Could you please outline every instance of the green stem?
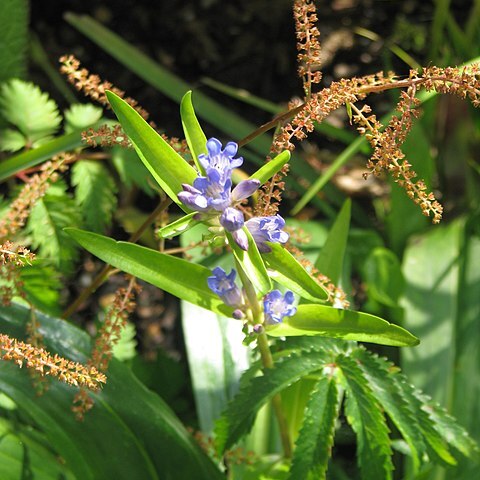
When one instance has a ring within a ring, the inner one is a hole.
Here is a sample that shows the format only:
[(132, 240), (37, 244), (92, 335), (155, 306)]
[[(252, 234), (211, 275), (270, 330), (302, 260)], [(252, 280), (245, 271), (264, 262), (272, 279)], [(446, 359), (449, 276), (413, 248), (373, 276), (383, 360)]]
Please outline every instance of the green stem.
[[(262, 309), (258, 301), (255, 290), (252, 283), (244, 271), (240, 263), (235, 259), (237, 269), (241, 280), (250, 306), (252, 311), (254, 325), (263, 323), (263, 314)], [(285, 457), (290, 459), (292, 455), (292, 446), (289, 433), (288, 424), (282, 408), (281, 396), (278, 394), (272, 398), (272, 403), (279, 427), (280, 435)], [(257, 338), (257, 344), (260, 352), (262, 363), (265, 368), (274, 368), (274, 361), (268, 343), (267, 337), (265, 333), (260, 333)]]

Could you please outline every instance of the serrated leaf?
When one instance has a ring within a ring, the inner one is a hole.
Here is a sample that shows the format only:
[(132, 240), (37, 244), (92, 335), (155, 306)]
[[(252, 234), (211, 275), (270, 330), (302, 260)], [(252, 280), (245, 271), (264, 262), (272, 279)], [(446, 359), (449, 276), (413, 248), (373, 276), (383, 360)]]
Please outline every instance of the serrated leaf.
[(23, 134), (27, 139), (27, 143), (31, 144), (43, 138), (54, 134), (60, 125), (61, 119), (57, 106), (54, 101), (49, 98), (48, 94), (44, 93), (36, 86), (30, 83), (18, 79), (14, 79), (1, 86), (0, 93), (0, 110), (3, 117), (10, 123), (16, 126)]
[(257, 179), (263, 184), (281, 170), (285, 164), (289, 161), (291, 156), (290, 152), (287, 150), (281, 153), (271, 160), (264, 165), (253, 174), (250, 177), (250, 179)]
[(351, 358), (340, 355), (336, 358), (336, 364), (341, 370), (345, 380), (346, 396), (346, 414), (348, 423), (352, 426), (357, 438), (357, 460), (364, 480), (387, 480), (392, 479), (393, 464), (391, 459), (392, 453), (390, 445), (389, 430), (380, 406), (361, 369)]
[(273, 289), (271, 282), (261, 255), (252, 236), (246, 227), (242, 227), (248, 238), (248, 249), (246, 252), (238, 246), (229, 232), (226, 232), (227, 239), (231, 247), (236, 260), (238, 261), (249, 280), (255, 288), (258, 297), (261, 297)]
[[(301, 356), (293, 355), (276, 363), (274, 369), (263, 369), (263, 376), (253, 378), (248, 382), (241, 382), (241, 388), (239, 392), (230, 403), (222, 416), (218, 421), (215, 430), (217, 451), (222, 453), (234, 444), (251, 429), (255, 416), (260, 408), (276, 394), (303, 376), (322, 368), (325, 363), (332, 359), (330, 354), (319, 352), (310, 352)], [(253, 365), (255, 372), (258, 367)], [(249, 376), (249, 370), (244, 375)]]
[(78, 130), (83, 130), (92, 125), (101, 119), (103, 112), (102, 108), (99, 107), (92, 104), (74, 104), (64, 112), (65, 122), (65, 130), (67, 133)]
[(133, 359), (136, 355), (136, 347), (137, 343), (135, 339), (136, 333), (135, 327), (131, 322), (127, 322), (124, 328), (121, 329), (119, 341), (113, 346), (112, 351), (114, 357), (120, 361), (124, 361)]
[(334, 376), (325, 376), (316, 384), (306, 408), (303, 425), (296, 443), (289, 480), (317, 480), (325, 479), (329, 459), (334, 440), (335, 423), (339, 412), (339, 394)]
[(26, 0), (2, 0), (2, 14), (0, 17), (0, 30), (2, 37), (0, 52), (0, 64), (2, 67), (0, 70), (0, 83), (14, 77), (22, 77), (26, 69), (26, 55), (28, 44), (29, 3), (27, 0)]
[(117, 203), (116, 192), (116, 186), (107, 168), (99, 162), (84, 160), (75, 162), (72, 168), (72, 184), (76, 187), (75, 194), (75, 201), (82, 209), (82, 213), (85, 220), (85, 227), (95, 232), (104, 232), (107, 227), (111, 225), (113, 213)]
[(328, 294), (320, 284), (313, 279), (305, 269), (282, 245), (274, 243), (269, 243), (272, 252), (263, 254), (263, 256), (269, 269), (269, 274), (272, 279), (304, 298), (314, 302), (323, 302), (328, 299)]
[(183, 233), (200, 222), (194, 218), (197, 214), (197, 212), (193, 212), (182, 217), (175, 221), (159, 229), (158, 229), (157, 233), (160, 237), (165, 238), (172, 238)]
[(314, 335), (375, 343), (394, 346), (416, 346), (420, 341), (406, 330), (379, 317), (367, 313), (350, 310), (345, 310), (323, 305), (304, 304), (298, 306), (296, 315), (289, 317), (285, 317), (280, 324), (266, 326), (266, 334), (273, 336), (283, 336)]
[(112, 92), (107, 92), (107, 97), (122, 127), (132, 142), (140, 158), (167, 195), (183, 209), (188, 212), (187, 208), (179, 201), (177, 195), (182, 189), (182, 183), (192, 184), (197, 175), (196, 170), (187, 163), (132, 107)]
[(199, 154), (208, 154), (206, 146), (207, 139), (196, 116), (192, 102), (192, 92), (188, 91), (183, 97), (180, 103), (180, 111), (183, 129), (187, 143), (198, 171), (204, 173), (198, 159)]
[(354, 356), (358, 361), (377, 399), (390, 417), (408, 444), (413, 461), (414, 472), (418, 472), (424, 454), (426, 449), (420, 429), (418, 425), (415, 413), (402, 395), (400, 388), (394, 377), (395, 374), (390, 372), (392, 364), (373, 355), (363, 348), (355, 349)]
[(27, 140), (23, 134), (17, 130), (9, 129), (5, 129), (0, 131), (0, 150), (8, 152), (14, 152), (22, 149), (26, 144)]
[(32, 245), (35, 250), (38, 250), (38, 257), (48, 259), (59, 268), (61, 272), (68, 273), (71, 269), (74, 261), (77, 255), (77, 247), (75, 243), (64, 230), (65, 227), (79, 226), (81, 222), (77, 206), (71, 197), (66, 193), (64, 184), (58, 183), (51, 186), (49, 190), (45, 196), (37, 201), (31, 212), (27, 226), (27, 231), (32, 235)]
[(315, 266), (321, 273), (325, 275), (336, 285), (339, 281), (343, 267), (344, 259), (348, 238), (350, 224), (351, 208), (351, 200), (347, 199), (344, 204), (328, 234), (327, 239), (318, 256), (315, 262)]
[(212, 311), (230, 317), (232, 313), (232, 308), (227, 306), (208, 288), (207, 279), (211, 274), (211, 270), (180, 258), (165, 254), (127, 242), (117, 242), (110, 238), (93, 233), (72, 228), (66, 229), (67, 233), (86, 249), (107, 263), (128, 273), (146, 281), (180, 298)]

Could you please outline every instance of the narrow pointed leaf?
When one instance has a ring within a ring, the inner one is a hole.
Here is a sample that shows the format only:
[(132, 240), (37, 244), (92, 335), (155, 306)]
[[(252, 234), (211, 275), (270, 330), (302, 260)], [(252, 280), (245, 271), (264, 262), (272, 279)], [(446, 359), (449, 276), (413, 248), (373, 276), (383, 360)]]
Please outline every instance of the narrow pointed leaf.
[(406, 330), (379, 317), (366, 313), (350, 310), (344, 310), (322, 305), (305, 304), (299, 306), (296, 314), (291, 317), (285, 317), (282, 323), (275, 325), (267, 326), (267, 334), (274, 336), (285, 336), (314, 335), (375, 343), (394, 346), (416, 346), (420, 341)]
[(183, 209), (185, 208), (176, 195), (182, 190), (182, 183), (192, 184), (197, 175), (196, 171), (128, 104), (112, 92), (107, 92), (107, 97), (122, 127), (132, 142), (139, 156), (167, 195)]
[(171, 238), (178, 235), (182, 234), (190, 228), (196, 225), (199, 221), (194, 218), (197, 212), (192, 212), (186, 215), (175, 221), (159, 229), (157, 232), (158, 235), (163, 238)]
[(258, 297), (261, 297), (272, 290), (272, 285), (266, 269), (265, 265), (254, 240), (247, 228), (243, 227), (244, 230), (247, 235), (249, 244), (247, 252), (245, 251), (237, 245), (230, 233), (227, 232), (227, 236), (229, 244), (237, 261), (239, 262), (247, 276), (254, 286)]
[(308, 300), (314, 302), (323, 302), (328, 299), (328, 295), (321, 285), (315, 281), (305, 269), (281, 244), (269, 243), (271, 249), (270, 253), (262, 254), (270, 271), (270, 275), (273, 280), (290, 289), (295, 293)]
[(344, 204), (333, 225), (329, 232), (327, 239), (315, 263), (315, 267), (323, 274), (326, 275), (335, 285), (339, 282), (343, 267), (345, 252), (347, 244), (350, 223), (351, 207), (351, 201), (349, 198)]
[(261, 168), (251, 175), (250, 179), (257, 179), (263, 184), (281, 170), (285, 164), (289, 161), (291, 156), (290, 152), (287, 150), (281, 153), (261, 167)]
[[(248, 382), (241, 382), (242, 387), (239, 392), (229, 404), (227, 409), (217, 423), (215, 430), (217, 450), (222, 453), (233, 445), (251, 429), (255, 416), (260, 408), (276, 394), (303, 376), (320, 369), (327, 362), (332, 360), (331, 355), (321, 352), (310, 352), (299, 356), (293, 355), (276, 364), (275, 368), (263, 370), (264, 375), (260, 377), (254, 377)], [(255, 372), (258, 367), (254, 366)]]
[(347, 397), (346, 406), (346, 416), (357, 437), (357, 460), (364, 480), (390, 480), (392, 476), (393, 466), (391, 458), (392, 454), (390, 444), (389, 431), (381, 408), (376, 398), (360, 368), (351, 358), (339, 355), (336, 360), (336, 364), (342, 371), (345, 383)]
[(311, 393), (311, 397), (306, 408), (303, 426), (296, 443), (289, 480), (322, 480), (326, 478), (326, 472), (334, 440), (335, 423), (339, 412), (339, 392), (334, 378), (325, 376), (318, 383)]
[(146, 281), (180, 298), (207, 309), (230, 317), (233, 309), (225, 305), (207, 286), (207, 278), (212, 275), (210, 270), (200, 265), (127, 242), (117, 242), (110, 238), (77, 229), (66, 229), (67, 233), (86, 249), (110, 265)]
[(194, 161), (199, 172), (203, 170), (198, 161), (198, 156), (201, 154), (207, 154), (207, 150), (206, 145), (207, 139), (196, 116), (192, 102), (192, 92), (188, 91), (183, 97), (180, 104), (180, 111), (183, 128), (186, 140)]

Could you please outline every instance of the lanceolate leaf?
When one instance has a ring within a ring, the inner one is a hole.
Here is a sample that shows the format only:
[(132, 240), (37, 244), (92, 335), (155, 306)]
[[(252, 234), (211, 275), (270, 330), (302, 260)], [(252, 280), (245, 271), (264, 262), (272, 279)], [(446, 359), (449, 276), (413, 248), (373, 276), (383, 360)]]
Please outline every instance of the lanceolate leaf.
[(200, 265), (127, 242), (117, 242), (110, 238), (77, 229), (66, 229), (67, 233), (86, 249), (107, 263), (154, 285), (180, 298), (202, 307), (230, 317), (233, 309), (227, 306), (208, 288), (207, 279), (211, 274), (210, 270)]
[(111, 92), (107, 92), (107, 97), (125, 132), (132, 142), (139, 156), (168, 196), (184, 209), (183, 204), (178, 200), (177, 195), (182, 189), (182, 183), (192, 184), (197, 175), (195, 169), (188, 164), (136, 111), (118, 96)]
[(282, 390), (303, 376), (320, 369), (332, 356), (322, 352), (309, 352), (301, 356), (293, 355), (277, 363), (275, 368), (263, 370), (264, 376), (252, 378), (248, 383), (241, 382), (241, 390), (229, 405), (221, 418), (217, 423), (216, 430), (216, 440), (217, 450), (222, 453), (234, 444), (249, 431), (253, 423), (254, 418), (261, 406)]
[(320, 480), (325, 479), (329, 459), (333, 445), (335, 424), (339, 411), (339, 394), (336, 383), (335, 378), (331, 376), (323, 376), (311, 393), (311, 397), (306, 409), (303, 426), (297, 439), (289, 480)]
[[(0, 361), (0, 389), (15, 401), (22, 413), (44, 432), (51, 446), (64, 460), (77, 479), (90, 480), (111, 478), (157, 480), (170, 478), (221, 479), (222, 475), (199, 447), (162, 399), (144, 387), (126, 366), (113, 359), (109, 367), (107, 383), (100, 393), (94, 395), (95, 405), (83, 422), (76, 421), (71, 411), (72, 401), (76, 389), (52, 379), (48, 392), (41, 397), (37, 397), (26, 369), (20, 369), (12, 362)], [(88, 335), (67, 322), (37, 313), (36, 316), (48, 350), (84, 364), (92, 347)], [(16, 338), (22, 337), (26, 323), (31, 315), (30, 309), (18, 306), (0, 307), (0, 330)]]
[(337, 284), (340, 280), (348, 237), (350, 223), (351, 205), (350, 198), (344, 204), (333, 225), (329, 232), (327, 239), (315, 263), (315, 267), (323, 274), (327, 276), (333, 283)]
[(227, 238), (236, 259), (239, 262), (248, 278), (255, 287), (258, 297), (261, 297), (271, 290), (272, 290), (272, 285), (262, 258), (259, 252), (255, 242), (246, 227), (243, 227), (249, 241), (248, 251), (245, 251), (238, 246), (228, 231), (227, 234)]
[(392, 478), (393, 465), (391, 459), (392, 452), (390, 446), (389, 431), (385, 419), (378, 402), (359, 366), (351, 359), (340, 354), (336, 359), (336, 364), (341, 370), (345, 379), (345, 384), (347, 396), (346, 409), (347, 420), (351, 425), (357, 437), (357, 457), (363, 480), (388, 480)]
[(269, 243), (272, 251), (263, 255), (267, 265), (270, 269), (270, 275), (272, 279), (291, 290), (295, 293), (308, 300), (314, 302), (324, 302), (328, 297), (327, 293), (308, 273), (304, 268), (281, 244)]
[(196, 212), (192, 212), (186, 215), (175, 221), (159, 229), (157, 232), (158, 235), (163, 238), (171, 238), (175, 236), (179, 235), (183, 233), (190, 228), (196, 225), (199, 221), (194, 218), (198, 213)]
[(273, 159), (268, 162), (253, 174), (252, 174), (250, 178), (259, 180), (263, 184), (281, 170), (282, 168), (290, 159), (291, 153), (287, 150), (278, 155)]
[(420, 342), (417, 338), (404, 329), (378, 317), (370, 314), (349, 310), (344, 310), (322, 305), (303, 304), (298, 306), (297, 314), (291, 317), (285, 317), (281, 324), (267, 326), (267, 334), (274, 336), (285, 336), (314, 335), (375, 343), (394, 346), (414, 346)]
[(207, 150), (206, 145), (207, 139), (199, 123), (194, 110), (192, 102), (192, 92), (188, 91), (183, 97), (180, 104), (180, 109), (182, 124), (186, 140), (194, 161), (199, 172), (204, 171), (198, 161), (198, 156), (201, 154), (207, 154)]

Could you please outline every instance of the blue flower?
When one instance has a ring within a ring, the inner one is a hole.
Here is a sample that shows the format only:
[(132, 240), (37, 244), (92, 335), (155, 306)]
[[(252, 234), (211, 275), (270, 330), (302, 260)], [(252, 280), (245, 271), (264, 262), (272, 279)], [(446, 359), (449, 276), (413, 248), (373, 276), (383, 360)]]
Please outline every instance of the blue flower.
[(207, 282), (209, 288), (216, 294), (220, 296), (220, 297), (226, 305), (234, 307), (240, 307), (243, 303), (241, 291), (235, 283), (236, 272), (233, 268), (228, 276), (222, 267), (217, 267), (212, 270), (213, 276), (208, 277)]
[(289, 238), (289, 234), (281, 229), (285, 226), (285, 221), (279, 214), (274, 216), (260, 217), (255, 217), (245, 222), (245, 225), (252, 235), (260, 252), (267, 253), (271, 251), (271, 249), (265, 242), (279, 243), (283, 244), (287, 242)]
[(231, 191), (232, 184), (231, 175), (233, 169), (243, 164), (243, 158), (233, 158), (237, 152), (238, 145), (230, 141), (222, 151), (222, 145), (217, 139), (212, 138), (207, 141), (208, 155), (199, 155), (199, 161), (205, 171), (206, 176), (198, 176), (194, 181), (193, 185), (182, 184), (183, 190), (177, 195), (181, 202), (193, 210), (201, 212), (223, 212), (233, 204), (249, 197), (260, 187), (260, 181), (253, 179), (243, 180)]
[(292, 305), (294, 301), (294, 296), (291, 291), (287, 291), (283, 297), (282, 293), (278, 290), (273, 290), (264, 297), (264, 306), (265, 322), (268, 324), (273, 324), (282, 322), (283, 318), (287, 316), (292, 316), (296, 313), (297, 309), (296, 307)]

